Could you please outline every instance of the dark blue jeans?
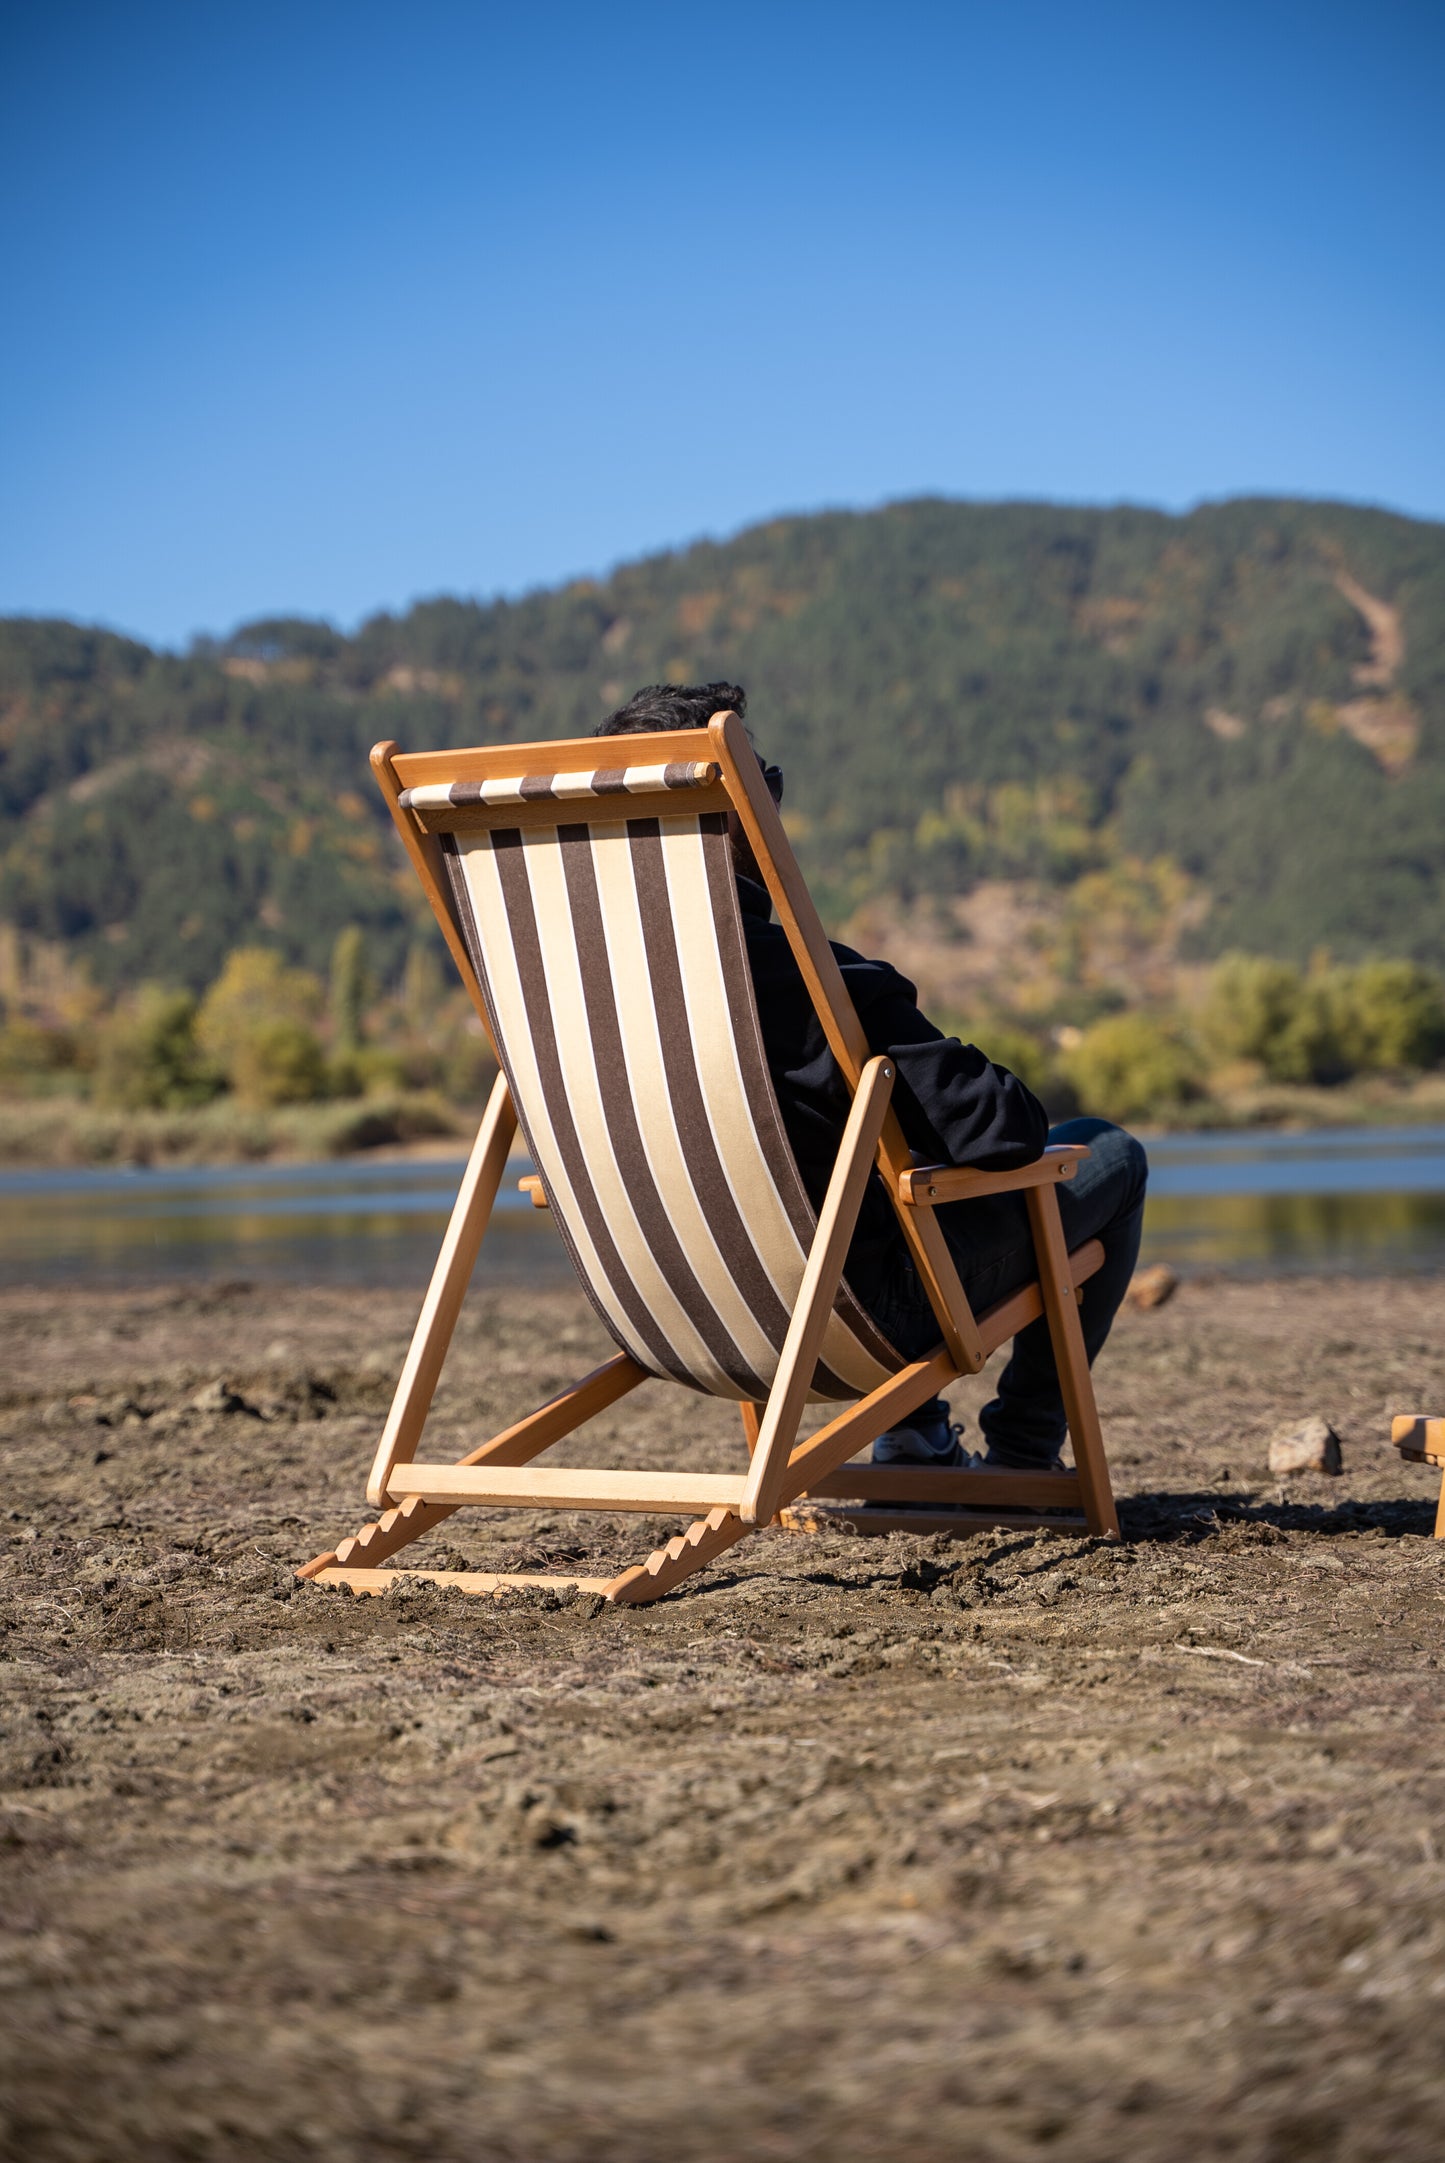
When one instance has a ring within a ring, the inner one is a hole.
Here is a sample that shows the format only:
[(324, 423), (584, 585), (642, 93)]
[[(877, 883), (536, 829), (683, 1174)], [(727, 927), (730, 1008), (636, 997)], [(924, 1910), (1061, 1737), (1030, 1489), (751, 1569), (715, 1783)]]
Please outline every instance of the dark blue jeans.
[[(1078, 1118), (1052, 1128), (1050, 1143), (1085, 1142), (1091, 1150), (1072, 1180), (1057, 1186), (1066, 1245), (1070, 1250), (1095, 1237), (1105, 1246), (1105, 1262), (1084, 1286), (1080, 1314), (1084, 1341), (1091, 1365), (1103, 1345), (1136, 1266), (1147, 1181), (1147, 1157), (1141, 1144), (1124, 1130), (1097, 1118)], [(1017, 1335), (995, 1397), (979, 1414), (985, 1441), (996, 1454), (1025, 1466), (1055, 1459), (1065, 1438), (1066, 1421), (1047, 1324), (1042, 1317)], [(1037, 1273), (1024, 1196), (1018, 1193), (943, 1206), (936, 1212), (974, 1312), (978, 1314), (1033, 1279)], [(909, 1360), (924, 1356), (939, 1343), (938, 1322), (906, 1251), (899, 1251), (866, 1302), (894, 1346)]]

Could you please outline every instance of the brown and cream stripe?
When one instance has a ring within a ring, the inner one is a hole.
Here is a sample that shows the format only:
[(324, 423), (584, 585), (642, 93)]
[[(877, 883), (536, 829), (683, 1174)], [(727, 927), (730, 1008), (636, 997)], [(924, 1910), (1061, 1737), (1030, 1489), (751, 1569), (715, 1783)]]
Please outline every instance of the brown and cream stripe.
[[(816, 1221), (791, 1153), (763, 1053), (723, 812), (631, 817), (596, 806), (589, 821), (444, 833), (442, 844), (461, 930), (474, 961), (522, 1126), (558, 1225), (592, 1301), (617, 1342), (649, 1370), (720, 1396), (760, 1400), (768, 1394), (801, 1282)], [(828, 1325), (812, 1395), (835, 1399), (862, 1395), (899, 1368), (900, 1360), (844, 1285)], [(691, 765), (689, 787), (716, 770)]]
[(719, 778), (720, 766), (714, 761), (676, 761), (667, 763), (573, 773), (536, 774), (421, 785), (401, 791), (399, 806), (420, 811), (554, 801), (681, 790), (709, 785)]

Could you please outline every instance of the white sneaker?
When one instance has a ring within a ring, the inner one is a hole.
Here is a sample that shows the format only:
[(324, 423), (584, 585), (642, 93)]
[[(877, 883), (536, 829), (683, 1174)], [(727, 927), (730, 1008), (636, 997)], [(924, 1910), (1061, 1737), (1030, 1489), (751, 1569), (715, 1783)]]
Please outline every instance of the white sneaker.
[(963, 1424), (941, 1421), (924, 1427), (904, 1425), (888, 1431), (876, 1438), (872, 1446), (871, 1461), (876, 1465), (908, 1465), (942, 1469), (970, 1469), (980, 1461), (962, 1447)]

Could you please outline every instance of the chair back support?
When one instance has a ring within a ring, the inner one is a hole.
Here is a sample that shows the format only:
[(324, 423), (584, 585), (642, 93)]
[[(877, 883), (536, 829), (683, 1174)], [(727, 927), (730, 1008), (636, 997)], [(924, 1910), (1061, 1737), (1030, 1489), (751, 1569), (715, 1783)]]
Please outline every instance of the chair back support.
[[(627, 767), (431, 780), (403, 791), (396, 804), (438, 838), (453, 922), (478, 980), (498, 1055), (554, 1218), (594, 1307), (619, 1345), (649, 1371), (721, 1397), (761, 1401), (769, 1395), (817, 1223), (792, 1154), (766, 1062), (744, 938), (718, 766), (706, 760), (669, 760)], [(843, 1284), (830, 1318), (810, 1395), (844, 1400), (870, 1392), (904, 1364)]]

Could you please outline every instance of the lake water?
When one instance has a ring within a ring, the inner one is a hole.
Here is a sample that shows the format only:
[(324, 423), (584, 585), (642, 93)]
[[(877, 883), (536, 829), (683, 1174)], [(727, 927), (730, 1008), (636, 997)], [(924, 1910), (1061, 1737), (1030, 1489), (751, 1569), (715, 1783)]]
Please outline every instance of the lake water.
[[(463, 1169), (459, 1157), (190, 1169), (37, 1171), (0, 1173), (0, 1284), (70, 1281), (129, 1283), (191, 1276), (424, 1285)], [(1208, 1133), (1151, 1139), (1151, 1197), (1146, 1221), (1145, 1260), (1169, 1262), (1186, 1271), (1445, 1269), (1445, 1126), (1296, 1133)], [(477, 1281), (567, 1281), (571, 1270), (547, 1214), (533, 1210), (508, 1176), (478, 1264)]]

